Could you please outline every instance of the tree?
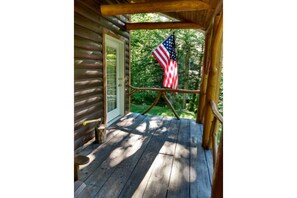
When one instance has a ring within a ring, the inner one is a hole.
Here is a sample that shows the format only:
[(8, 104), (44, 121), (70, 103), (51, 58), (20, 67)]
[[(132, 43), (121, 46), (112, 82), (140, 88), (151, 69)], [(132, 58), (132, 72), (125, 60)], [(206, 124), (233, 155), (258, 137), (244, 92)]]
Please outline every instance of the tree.
[[(196, 30), (178, 30), (168, 29), (166, 30), (135, 30), (131, 31), (131, 52), (132, 56), (131, 67), (131, 85), (138, 87), (161, 87), (162, 85), (164, 72), (162, 68), (152, 55), (151, 52), (156, 47), (167, 37), (173, 32), (175, 32), (178, 67), (179, 83), (179, 88), (192, 89), (198, 89), (200, 78), (200, 72), (202, 64), (204, 35)], [(176, 109), (191, 108), (192, 111), (197, 108), (197, 102), (192, 101), (198, 99), (192, 95), (174, 94), (168, 94), (168, 96), (173, 105)], [(132, 103), (139, 104), (151, 104), (157, 96), (155, 92), (142, 91), (132, 95)], [(156, 14), (139, 14), (131, 16), (132, 22), (141, 22), (170, 21), (164, 17)], [(159, 105), (166, 105), (161, 99)], [(186, 106), (186, 101), (191, 101), (190, 105)]]

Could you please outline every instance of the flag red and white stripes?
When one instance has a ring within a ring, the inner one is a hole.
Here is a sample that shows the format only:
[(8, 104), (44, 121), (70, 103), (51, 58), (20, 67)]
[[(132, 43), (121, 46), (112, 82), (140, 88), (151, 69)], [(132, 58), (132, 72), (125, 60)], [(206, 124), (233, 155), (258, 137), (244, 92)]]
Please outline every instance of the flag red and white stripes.
[(164, 71), (163, 87), (166, 87), (174, 89), (178, 89), (178, 78), (177, 63), (176, 59), (175, 42), (174, 34), (172, 34), (163, 42), (152, 52), (153, 55), (162, 67)]

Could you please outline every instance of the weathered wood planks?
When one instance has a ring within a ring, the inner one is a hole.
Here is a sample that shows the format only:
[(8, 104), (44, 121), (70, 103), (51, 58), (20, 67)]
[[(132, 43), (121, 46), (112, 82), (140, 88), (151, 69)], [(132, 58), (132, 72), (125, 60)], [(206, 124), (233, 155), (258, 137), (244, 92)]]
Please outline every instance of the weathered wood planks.
[[(163, 123), (162, 127), (158, 128), (154, 133), (148, 144), (146, 149), (143, 154), (140, 158), (134, 170), (131, 174), (122, 190), (121, 195), (120, 193), (119, 197), (136, 197), (143, 196), (145, 188), (145, 187), (149, 181), (150, 178), (150, 174), (153, 170), (154, 164), (157, 157), (162, 146), (163, 145), (168, 132), (168, 128), (171, 120), (167, 118), (163, 118)], [(165, 195), (166, 193), (166, 188), (162, 190), (165, 190)], [(166, 186), (167, 188), (167, 183)]]
[[(114, 149), (118, 148), (123, 142), (127, 141), (127, 136), (128, 138), (129, 134), (116, 128), (116, 126), (112, 126), (114, 127), (112, 128), (113, 132), (108, 132), (107, 136), (106, 141), (103, 145), (95, 144), (94, 143), (94, 147), (91, 147), (87, 149), (84, 149), (80, 154), (88, 156), (92, 162), (86, 168), (81, 170), (81, 176), (80, 180), (85, 181), (91, 174), (94, 171), (102, 164)], [(146, 116), (139, 115), (135, 114), (131, 114), (133, 115), (126, 116), (127, 119), (125, 119), (121, 122), (119, 122), (123, 125), (127, 125), (132, 130), (138, 126), (139, 122), (143, 121), (146, 117)], [(131, 124), (132, 123), (127, 122), (128, 119), (135, 119), (135, 122)]]
[(209, 198), (211, 190), (210, 174), (212, 173), (208, 166), (208, 157), (202, 146), (202, 130), (201, 126), (193, 121), (185, 119), (178, 120), (174, 118), (169, 118), (157, 116), (146, 116), (132, 113), (125, 116), (108, 128), (107, 142), (103, 144), (91, 144), (87, 147), (78, 153), (90, 157), (90, 163), (82, 167), (80, 174), (81, 180), (85, 182), (89, 189), (90, 197), (178, 197), (196, 197)]
[(202, 130), (201, 125), (199, 125), (193, 121), (191, 121), (190, 130), (190, 149), (191, 153), (190, 168), (190, 196), (193, 197), (210, 197), (211, 190), (210, 192), (211, 183), (209, 173), (208, 165), (209, 165), (207, 160), (206, 157), (205, 151), (202, 146)]
[(176, 146), (174, 156), (174, 160), (171, 173), (169, 186), (168, 191), (168, 197), (189, 197), (190, 190), (189, 183), (190, 174), (189, 170), (190, 160), (190, 154), (189, 149), (190, 145), (189, 138), (189, 123), (186, 119), (181, 119), (180, 127)]
[[(99, 168), (95, 170), (96, 174), (91, 175), (91, 177), (86, 180), (86, 184), (90, 186), (90, 190), (91, 196), (99, 195), (102, 197), (114, 197), (119, 194), (121, 189), (121, 184), (123, 187), (125, 181), (129, 176), (134, 167), (142, 153), (145, 149), (145, 145), (146, 145), (150, 138), (150, 134), (157, 128), (151, 127), (146, 126), (151, 123), (151, 117), (146, 117), (133, 131), (127, 132), (121, 131), (118, 133), (126, 133), (126, 138), (121, 141), (120, 145), (115, 148), (111, 152), (102, 163)], [(148, 134), (148, 136), (142, 136), (133, 132), (139, 133)]]
[[(113, 173), (106, 182), (106, 183), (100, 190), (97, 194), (103, 197), (118, 197), (126, 182), (129, 178), (136, 165), (146, 149), (148, 144), (150, 141), (154, 132), (163, 124), (162, 119), (160, 118), (154, 119), (157, 117), (148, 117), (145, 122), (140, 124), (134, 131), (136, 130), (138, 134), (131, 134), (129, 141), (131, 145), (126, 149), (122, 155), (126, 156), (126, 159), (116, 167)], [(141, 136), (139, 133), (145, 134), (145, 136)], [(133, 141), (134, 137), (137, 141)], [(121, 156), (117, 156), (118, 159)]]

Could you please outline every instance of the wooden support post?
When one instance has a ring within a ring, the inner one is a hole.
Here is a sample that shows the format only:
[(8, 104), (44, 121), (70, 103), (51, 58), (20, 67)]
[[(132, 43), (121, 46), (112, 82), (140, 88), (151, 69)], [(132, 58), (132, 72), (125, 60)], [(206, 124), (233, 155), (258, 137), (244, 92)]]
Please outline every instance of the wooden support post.
[(152, 109), (158, 102), (162, 94), (162, 92), (159, 92), (157, 97), (149, 108), (142, 113), (143, 116), (145, 114)]
[(223, 135), (222, 133), (220, 140), (220, 144), (218, 150), (216, 162), (214, 170), (213, 181), (212, 189), (212, 193), (211, 198), (223, 198)]
[(138, 92), (140, 90), (132, 90), (129, 95), (130, 96), (133, 94)]
[(210, 62), (210, 51), (212, 44), (212, 30), (214, 29), (210, 29), (210, 30), (206, 35), (206, 39), (205, 45), (203, 65), (202, 76), (200, 87), (200, 91), (198, 109), (196, 122), (202, 124), (204, 120), (205, 105), (206, 95), (207, 85), (208, 77)]
[(209, 149), (212, 147), (212, 143), (211, 124), (214, 116), (212, 112), (211, 107), (210, 101), (212, 100), (215, 101), (217, 85), (217, 81), (219, 77), (218, 68), (218, 64), (220, 64), (222, 56), (221, 55), (222, 36), (223, 28), (223, 15), (220, 19), (217, 30), (215, 33), (215, 36), (212, 48), (211, 60), (211, 64), (210, 68), (209, 77), (207, 85), (206, 100), (205, 105), (206, 103), (205, 116), (203, 132), (203, 141), (202, 143), (204, 148)]
[(189, 11), (204, 10), (209, 9), (209, 4), (206, 3), (201, 1), (191, 0), (186, 0), (184, 1), (166, 1), (154, 2), (132, 3), (121, 4), (105, 5), (101, 5), (100, 7), (102, 16), (120, 15), (127, 14), (147, 13), (166, 12), (172, 12)]
[[(220, 92), (220, 85), (222, 74), (222, 59), (220, 59), (218, 65), (217, 64), (217, 69), (218, 77), (216, 82), (215, 103), (216, 104), (218, 104), (219, 100)], [(217, 132), (219, 127), (219, 123), (217, 121), (216, 123), (213, 130), (215, 131), (213, 132)], [(220, 56), (222, 57), (222, 46), (222, 44), (218, 50), (221, 54)], [(221, 16), (217, 16), (219, 20), (220, 17)]]
[(163, 97), (171, 109), (178, 120), (180, 119), (177, 113), (169, 100), (166, 95), (166, 92), (164, 91), (159, 91), (159, 93), (157, 97), (151, 106), (141, 114), (143, 115), (145, 114), (154, 107), (158, 102), (161, 96), (163, 96)]
[(172, 105), (164, 92), (162, 92), (162, 94), (165, 100), (170, 107), (174, 114), (178, 120), (180, 119), (177, 113)]
[(213, 29), (214, 33), (215, 34), (216, 34), (218, 29), (218, 25), (221, 17), (223, 15), (219, 14), (218, 15), (214, 17), (214, 31)]
[(215, 132), (215, 127), (217, 124), (217, 119), (215, 116), (212, 122), (211, 129), (211, 133), (213, 134), (212, 139), (213, 137), (212, 145), (213, 153), (212, 151), (213, 155), (213, 166), (215, 166), (217, 153), (217, 142), (216, 140), (217, 136), (216, 136), (217, 134)]

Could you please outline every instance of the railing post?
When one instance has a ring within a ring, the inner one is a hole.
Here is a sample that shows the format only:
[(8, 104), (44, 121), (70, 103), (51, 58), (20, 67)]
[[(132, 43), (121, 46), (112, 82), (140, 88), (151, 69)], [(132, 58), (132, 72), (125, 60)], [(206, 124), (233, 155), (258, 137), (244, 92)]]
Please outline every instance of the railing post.
[(202, 124), (204, 120), (205, 107), (206, 93), (208, 77), (210, 60), (209, 61), (210, 54), (209, 52), (211, 48), (212, 40), (212, 33), (213, 28), (211, 28), (209, 32), (206, 35), (205, 41), (206, 39), (205, 46), (204, 55), (202, 73), (202, 77), (200, 87), (200, 91), (199, 100), (197, 117), (196, 122)]
[(216, 162), (214, 169), (213, 181), (212, 188), (212, 193), (211, 198), (223, 198), (223, 135), (221, 135), (219, 148), (218, 149), (217, 157)]
[(218, 72), (219, 64), (221, 63), (222, 42), (223, 19), (223, 16), (221, 16), (219, 21), (218, 26), (216, 29), (213, 45), (212, 44), (211, 62), (208, 81), (207, 86), (206, 98), (205, 107), (205, 116), (204, 120), (203, 137), (203, 141), (202, 143), (204, 148), (209, 149), (212, 147), (212, 143), (211, 124), (214, 117), (211, 108), (210, 102), (211, 100), (216, 101), (217, 82), (221, 74), (219, 73)]
[(223, 131), (222, 129), (220, 140), (219, 148), (217, 150), (217, 146), (216, 142), (217, 140), (216, 133), (212, 132), (218, 120), (223, 126), (223, 118), (221, 114), (219, 112), (216, 104), (214, 100), (210, 101), (211, 109), (214, 116), (214, 118), (211, 129), (212, 137), (213, 141), (213, 154), (214, 170), (212, 182), (212, 193), (211, 197), (214, 198), (223, 198)]

